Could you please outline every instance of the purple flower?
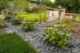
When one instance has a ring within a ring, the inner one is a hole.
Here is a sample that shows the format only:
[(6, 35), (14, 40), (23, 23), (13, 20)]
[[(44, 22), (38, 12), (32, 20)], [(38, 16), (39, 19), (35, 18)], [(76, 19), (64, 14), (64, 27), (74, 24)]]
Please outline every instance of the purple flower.
[(68, 30), (68, 28), (64, 28), (64, 30)]
[(53, 26), (57, 27), (63, 27), (65, 25), (61, 24), (57, 24)]

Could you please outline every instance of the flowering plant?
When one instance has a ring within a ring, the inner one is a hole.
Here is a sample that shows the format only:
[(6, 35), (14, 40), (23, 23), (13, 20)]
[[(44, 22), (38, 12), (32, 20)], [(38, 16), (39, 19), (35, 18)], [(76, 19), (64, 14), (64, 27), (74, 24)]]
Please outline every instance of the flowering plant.
[(24, 20), (21, 25), (21, 28), (25, 31), (32, 31), (35, 27), (35, 23), (33, 22), (31, 22)]
[(59, 47), (66, 48), (66, 46), (69, 42), (69, 40), (73, 39), (71, 37), (71, 33), (70, 29), (66, 28), (65, 28), (63, 24), (57, 24), (55, 25), (54, 25), (50, 28), (49, 29), (45, 29), (43, 35), (44, 36), (46, 37), (45, 40), (46, 43), (54, 45)]

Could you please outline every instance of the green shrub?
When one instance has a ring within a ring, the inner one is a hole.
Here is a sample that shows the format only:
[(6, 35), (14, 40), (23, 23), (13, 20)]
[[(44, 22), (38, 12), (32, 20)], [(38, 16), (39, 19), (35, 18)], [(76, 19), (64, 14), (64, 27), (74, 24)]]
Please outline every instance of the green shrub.
[(78, 23), (72, 20), (73, 19), (65, 18), (64, 20), (60, 20), (56, 21), (56, 24), (60, 24), (58, 23), (63, 24), (64, 24), (66, 28), (68, 28), (73, 31), (75, 30), (78, 24)]
[(27, 31), (31, 31), (34, 30), (34, 22), (25, 21), (25, 19), (22, 23), (21, 27), (22, 29), (23, 30), (27, 32)]
[(48, 20), (48, 16), (47, 12), (42, 12), (37, 16), (39, 16), (38, 21), (38, 22), (42, 23), (47, 21)]
[(21, 24), (22, 19), (15, 18), (11, 20), (12, 24), (17, 25)]
[(5, 18), (5, 20), (9, 20), (10, 21), (11, 20), (11, 16), (9, 15), (8, 14)]
[(30, 10), (33, 12), (38, 12), (38, 8), (34, 7)]
[(0, 20), (0, 29), (4, 28), (5, 26), (6, 28), (6, 25), (4, 21), (2, 20)]
[(7, 12), (9, 13), (5, 16), (5, 20), (11, 21), (11, 20), (14, 16), (15, 15), (10, 12)]
[(22, 36), (21, 38), (18, 34), (14, 33), (10, 33), (8, 34), (4, 34), (0, 35), (0, 53), (37, 53), (37, 52), (31, 45), (28, 41), (24, 41), (22, 38)]
[(26, 12), (29, 13), (37, 13), (38, 12), (38, 8), (34, 7), (32, 8), (25, 9)]
[(53, 27), (49, 29), (45, 29), (43, 35), (44, 37), (45, 35), (45, 42), (49, 44), (51, 44), (55, 46), (60, 47), (65, 49), (67, 44), (69, 43), (69, 40), (71, 40), (71, 31), (67, 28), (65, 28), (63, 24), (55, 24), (57, 25), (53, 25)]

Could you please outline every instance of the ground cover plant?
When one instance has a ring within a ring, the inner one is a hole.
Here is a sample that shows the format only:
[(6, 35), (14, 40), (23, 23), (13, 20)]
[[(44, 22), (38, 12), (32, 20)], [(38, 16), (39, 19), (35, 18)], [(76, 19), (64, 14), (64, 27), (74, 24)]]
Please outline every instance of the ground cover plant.
[(24, 19), (25, 19), (29, 21), (33, 21), (34, 19), (34, 21), (38, 19), (38, 15), (36, 14), (20, 14), (16, 16), (19, 18)]
[(5, 19), (6, 20), (11, 21), (11, 20), (13, 17), (12, 18), (13, 14), (9, 13), (11, 14), (6, 14)]
[(6, 26), (5, 22), (1, 19), (0, 20), (0, 29), (5, 28), (3, 27), (7, 27)]
[(18, 18), (20, 19), (16, 18), (12, 18), (11, 21), (13, 25), (20, 25), (22, 23), (22, 19)]
[(30, 14), (17, 14), (17, 17), (23, 19), (25, 19), (29, 21), (32, 21), (39, 22), (37, 21), (42, 22), (46, 22), (48, 18), (48, 14), (44, 12), (36, 14), (34, 14), (28, 13)]
[(64, 49), (66, 49), (66, 47), (69, 42), (69, 40), (71, 40), (72, 39), (71, 34), (71, 33), (70, 29), (66, 28), (65, 28), (63, 24), (56, 24), (51, 27), (52, 28), (46, 29), (44, 30), (43, 35), (45, 38), (45, 42), (48, 44), (54, 45), (55, 46), (60, 47)]
[(4, 34), (0, 35), (0, 53), (37, 53), (35, 49), (31, 47), (31, 46), (28, 42), (23, 40), (18, 34), (14, 33), (10, 33), (8, 34)]
[(73, 20), (69, 18), (64, 18), (66, 19), (56, 21), (56, 24), (64, 24), (66, 28), (68, 28), (72, 31), (74, 31), (76, 28), (78, 24), (78, 22), (74, 21)]

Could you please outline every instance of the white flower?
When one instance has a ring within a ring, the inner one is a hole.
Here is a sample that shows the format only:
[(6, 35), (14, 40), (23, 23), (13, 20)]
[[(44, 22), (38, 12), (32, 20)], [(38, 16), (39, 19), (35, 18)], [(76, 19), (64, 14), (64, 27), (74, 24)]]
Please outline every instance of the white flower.
[(54, 31), (58, 31), (58, 29), (54, 29)]
[(64, 30), (68, 30), (68, 28), (64, 28)]
[(26, 22), (27, 21), (22, 21), (22, 24), (25, 24)]
[(67, 36), (71, 36), (73, 34), (71, 33), (69, 34), (67, 34)]
[(62, 32), (59, 34), (63, 35), (66, 33)]

